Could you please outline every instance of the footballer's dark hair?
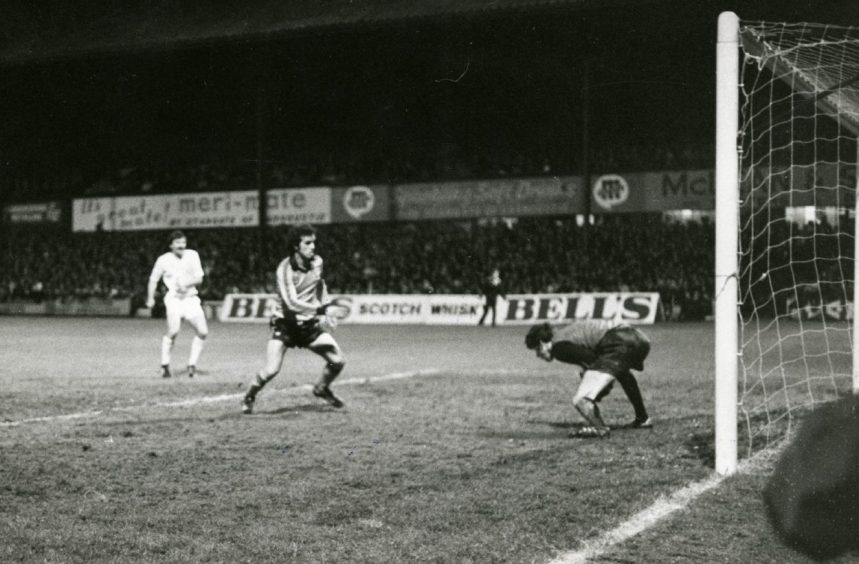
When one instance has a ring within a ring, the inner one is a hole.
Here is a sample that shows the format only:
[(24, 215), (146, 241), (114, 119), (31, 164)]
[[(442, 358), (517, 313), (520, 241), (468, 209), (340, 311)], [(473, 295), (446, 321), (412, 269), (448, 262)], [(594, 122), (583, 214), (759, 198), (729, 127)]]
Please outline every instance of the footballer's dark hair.
[(298, 224), (291, 227), (287, 233), (286, 240), (286, 245), (289, 252), (293, 253), (297, 251), (303, 237), (308, 236), (315, 236), (316, 232), (315, 228), (309, 224)]
[(538, 324), (531, 327), (525, 337), (525, 344), (528, 349), (537, 349), (541, 341), (542, 342), (548, 342), (552, 340), (553, 334), (553, 329), (549, 323), (541, 323), (543, 324)]
[(186, 235), (180, 230), (174, 230), (169, 234), (168, 245), (172, 244), (174, 240), (182, 238), (186, 238)]

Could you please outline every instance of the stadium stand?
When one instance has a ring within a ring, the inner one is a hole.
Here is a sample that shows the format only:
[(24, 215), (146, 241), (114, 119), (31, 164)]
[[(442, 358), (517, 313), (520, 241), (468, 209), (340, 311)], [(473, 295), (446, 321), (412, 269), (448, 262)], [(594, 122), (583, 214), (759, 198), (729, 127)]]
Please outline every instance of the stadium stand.
[[(402, 154), (396, 158), (349, 154), (327, 156), (280, 154), (265, 165), (263, 182), (267, 187), (304, 186), (322, 182), (329, 184), (389, 182), (413, 182), (495, 178), (579, 173), (581, 165), (576, 155), (549, 149), (532, 153), (513, 150), (436, 150), (425, 148), (415, 154)], [(97, 172), (77, 170), (41, 171), (36, 175), (8, 173), (1, 181), (7, 201), (23, 201), (54, 197), (188, 192), (231, 189), (257, 188), (257, 163), (250, 159), (224, 157), (203, 162), (173, 161), (125, 162)], [(675, 170), (708, 168), (712, 166), (713, 150), (710, 145), (690, 139), (681, 142), (660, 144), (606, 142), (594, 151), (593, 168), (595, 172), (640, 172), (648, 170)]]
[[(602, 100), (608, 112), (592, 105), (589, 163), (582, 163), (579, 50), (589, 38), (568, 33), (584, 8), (578, 0), (467, 2), (406, 8), (390, 0), (360, 6), (351, 2), (288, 4), (257, 0), (237, 11), (226, 6), (177, 8), (172, 2), (136, 3), (138, 12), (55, 6), (50, 18), (34, 18), (35, 8), (13, 4), (0, 9), (9, 24), (0, 52), (8, 77), (8, 126), (0, 139), (6, 153), (0, 172), (0, 204), (84, 197), (367, 183), (394, 183), (576, 174), (592, 174), (711, 168), (713, 152), (706, 129), (698, 126), (699, 108), (677, 87), (677, 98), (695, 111), (672, 126), (637, 105), (649, 95), (666, 96), (663, 87), (649, 92), (648, 81), (636, 81), (630, 98), (616, 85), (615, 69), (593, 69), (594, 99)], [(327, 260), (331, 290), (352, 293), (475, 293), (485, 272), (499, 267), (509, 292), (659, 290), (670, 317), (698, 317), (710, 311), (712, 225), (677, 224), (647, 215), (607, 218), (588, 228), (567, 217), (321, 226), (319, 251)], [(68, 226), (34, 228), (6, 226), (0, 245), (0, 300), (100, 296), (140, 296), (153, 258), (163, 250), (163, 233), (70, 233)], [(202, 295), (215, 301), (228, 292), (271, 290), (271, 271), (282, 254), (284, 230), (270, 229), (265, 247), (256, 229), (190, 230), (189, 245), (200, 251), (208, 275)], [(523, 10), (535, 8), (531, 29), (541, 40), (519, 33)], [(450, 90), (465, 61), (471, 62), (468, 84)], [(413, 51), (415, 32), (442, 39)], [(477, 17), (493, 18), (491, 26), (473, 26)], [(474, 38), (463, 44), (446, 39), (460, 35)], [(451, 14), (463, 17), (453, 34)], [(362, 33), (326, 33), (349, 28)], [(41, 28), (24, 25), (38, 19)]]
[[(525, 218), (514, 221), (434, 221), (320, 226), (320, 253), (328, 263), (327, 277), (332, 291), (347, 293), (477, 293), (481, 277), (495, 266), (502, 271), (509, 292), (618, 291), (659, 291), (671, 317), (698, 318), (710, 312), (713, 228), (710, 224), (667, 222), (655, 215), (636, 218), (609, 218), (586, 229), (571, 218)], [(131, 297), (143, 294), (152, 257), (163, 249), (161, 232), (109, 232), (68, 234), (60, 229), (18, 229), (7, 230), (0, 255), (1, 300), (76, 297)], [(268, 243), (262, 247), (257, 229), (210, 229), (189, 231), (189, 244), (200, 252), (208, 276), (201, 292), (206, 299), (220, 299), (225, 293), (273, 291), (272, 270), (283, 253), (285, 229), (270, 229)]]

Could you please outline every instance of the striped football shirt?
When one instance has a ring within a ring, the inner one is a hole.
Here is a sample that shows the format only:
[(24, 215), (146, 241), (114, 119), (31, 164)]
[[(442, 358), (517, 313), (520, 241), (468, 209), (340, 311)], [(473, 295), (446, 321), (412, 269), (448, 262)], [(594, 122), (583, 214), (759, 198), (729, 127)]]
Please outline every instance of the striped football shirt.
[(321, 257), (315, 255), (306, 266), (290, 257), (281, 261), (276, 271), (276, 275), (279, 299), (273, 313), (276, 317), (306, 321), (315, 317), (317, 308), (327, 299), (327, 290), (322, 276), (323, 272), (323, 261)]

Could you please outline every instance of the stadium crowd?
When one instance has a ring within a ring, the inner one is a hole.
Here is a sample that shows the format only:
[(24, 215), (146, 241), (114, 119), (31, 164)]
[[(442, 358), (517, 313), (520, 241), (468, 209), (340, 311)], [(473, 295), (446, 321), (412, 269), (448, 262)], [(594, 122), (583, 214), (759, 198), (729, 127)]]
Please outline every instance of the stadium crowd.
[[(500, 269), (506, 293), (633, 290), (661, 292), (667, 316), (703, 316), (711, 310), (712, 225), (671, 223), (658, 216), (608, 217), (586, 228), (571, 218), (523, 218), (515, 220), (435, 221), (320, 226), (319, 251), (326, 261), (326, 276), (333, 293), (477, 293), (485, 276), (494, 268)], [(318, 155), (284, 154), (263, 162), (233, 157), (211, 158), (209, 162), (144, 160), (121, 167), (93, 164), (90, 171), (67, 171), (45, 167), (36, 178), (8, 170), (0, 180), (6, 202), (102, 195), (164, 193), (257, 188), (261, 173), (263, 185), (271, 187), (512, 177), (581, 173), (578, 155), (557, 150), (469, 149), (446, 146), (436, 150), (404, 151), (379, 158), (335, 153), (320, 159)], [(0, 301), (104, 297), (129, 297), (140, 300), (154, 258), (166, 249), (162, 233), (128, 232), (68, 233), (67, 228), (6, 228), (0, 244)], [(273, 272), (283, 253), (285, 229), (270, 228), (264, 238), (257, 229), (217, 229), (189, 231), (189, 245), (200, 252), (207, 275), (202, 292), (205, 299), (217, 300), (227, 293), (273, 291)], [(634, 171), (706, 168), (712, 161), (712, 147), (677, 137), (674, 143), (628, 144), (606, 143), (594, 149), (591, 171)]]
[[(667, 317), (701, 317), (709, 312), (712, 292), (713, 230), (711, 223), (679, 223), (662, 220), (659, 216), (607, 217), (593, 226), (579, 226), (574, 218), (524, 218), (516, 220), (438, 221), (326, 225), (320, 227), (318, 252), (326, 260), (326, 278), (333, 293), (478, 293), (483, 278), (494, 268), (500, 269), (506, 293), (520, 293), (583, 291), (660, 291)], [(162, 232), (106, 232), (69, 234), (61, 229), (7, 229), (0, 254), (0, 297), (1, 301), (99, 297), (131, 297), (138, 300), (143, 293), (154, 257), (167, 249)], [(286, 229), (270, 228), (264, 238), (257, 229), (213, 229), (188, 231), (189, 247), (199, 250), (207, 276), (201, 291), (205, 299), (217, 300), (229, 292), (274, 292), (273, 272), (284, 251)]]
[[(41, 168), (34, 174), (8, 172), (0, 180), (8, 202), (73, 196), (166, 193), (257, 188), (259, 173), (265, 186), (272, 187), (366, 183), (395, 183), (570, 174), (580, 174), (582, 166), (578, 155), (549, 147), (542, 151), (440, 149), (435, 152), (427, 150), (375, 158), (351, 154), (331, 154), (320, 160), (316, 155), (285, 154), (268, 157), (260, 169), (255, 158), (210, 158), (205, 161), (152, 159), (145, 162), (131, 162), (118, 167), (95, 168), (90, 171)], [(607, 142), (595, 151), (589, 165), (593, 174), (712, 168), (713, 147), (690, 139), (679, 139), (669, 144)]]

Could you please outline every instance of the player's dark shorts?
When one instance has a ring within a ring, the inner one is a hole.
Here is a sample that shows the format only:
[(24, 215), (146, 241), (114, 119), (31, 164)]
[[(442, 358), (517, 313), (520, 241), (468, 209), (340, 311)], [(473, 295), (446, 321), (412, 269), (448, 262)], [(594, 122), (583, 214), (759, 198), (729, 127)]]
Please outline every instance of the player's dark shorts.
[(280, 340), (287, 348), (306, 348), (325, 332), (320, 325), (318, 319), (314, 318), (307, 321), (300, 321), (281, 318), (272, 318), (270, 323), (272, 330), (271, 339)]
[(633, 369), (642, 371), (644, 362), (650, 351), (650, 341), (644, 333), (633, 327), (626, 325), (621, 325), (608, 331), (597, 346), (597, 359), (590, 365), (588, 369), (604, 372), (616, 377), (621, 376)]

